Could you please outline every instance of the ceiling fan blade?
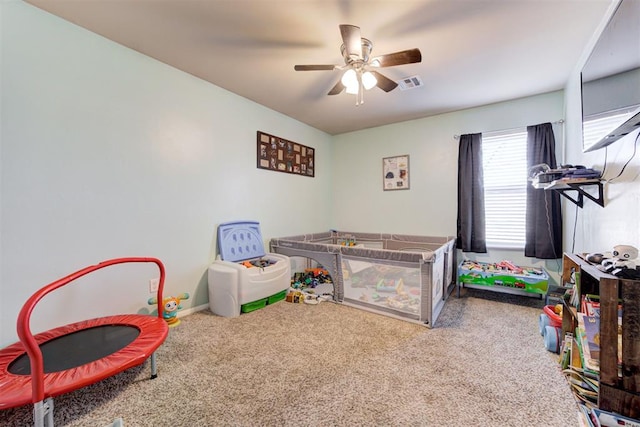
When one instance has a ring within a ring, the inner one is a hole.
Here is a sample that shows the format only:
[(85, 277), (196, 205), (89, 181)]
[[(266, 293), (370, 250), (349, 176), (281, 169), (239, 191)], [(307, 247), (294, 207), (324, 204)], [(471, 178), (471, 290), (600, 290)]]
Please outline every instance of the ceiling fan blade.
[(422, 57), (419, 49), (418, 48), (397, 52), (376, 57), (369, 61), (369, 65), (380, 67), (387, 67), (421, 62)]
[(340, 79), (336, 84), (328, 93), (328, 95), (336, 95), (342, 92), (345, 88)]
[(376, 78), (378, 87), (386, 92), (389, 92), (396, 88), (398, 85), (397, 83), (387, 77), (376, 71), (370, 71)]
[(335, 65), (295, 65), (294, 68), (297, 71), (309, 71), (322, 70), (326, 70), (330, 71), (335, 69), (339, 67)]
[(362, 45), (360, 28), (353, 25), (349, 25), (343, 24), (339, 26), (340, 28), (341, 34), (345, 48), (348, 57), (356, 59), (362, 59)]

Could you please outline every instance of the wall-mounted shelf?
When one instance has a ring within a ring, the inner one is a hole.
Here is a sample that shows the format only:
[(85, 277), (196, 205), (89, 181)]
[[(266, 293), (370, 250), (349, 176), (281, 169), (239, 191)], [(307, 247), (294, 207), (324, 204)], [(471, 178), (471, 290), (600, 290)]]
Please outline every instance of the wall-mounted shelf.
[[(602, 207), (604, 206), (603, 182), (599, 179), (561, 179), (546, 183), (532, 183), (533, 187), (537, 189), (552, 190), (559, 192), (563, 196), (582, 209), (584, 202), (584, 197), (586, 197)], [(585, 190), (584, 187), (597, 187), (597, 196), (595, 196)]]

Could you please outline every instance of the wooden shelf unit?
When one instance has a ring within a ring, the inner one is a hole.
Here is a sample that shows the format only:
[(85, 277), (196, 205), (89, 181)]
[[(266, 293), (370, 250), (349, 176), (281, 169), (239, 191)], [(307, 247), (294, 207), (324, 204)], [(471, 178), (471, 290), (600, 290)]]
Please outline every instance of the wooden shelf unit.
[[(640, 281), (622, 279), (603, 272), (578, 255), (564, 253), (563, 258), (563, 267), (562, 280), (565, 285), (571, 282), (571, 274), (576, 273), (579, 281), (580, 297), (585, 293), (600, 294), (600, 362), (598, 408), (633, 418), (640, 418)], [(567, 332), (574, 332), (577, 325), (577, 308), (565, 304), (562, 326), (563, 336)], [(622, 322), (622, 377), (618, 376), (618, 303), (622, 304), (623, 311)]]

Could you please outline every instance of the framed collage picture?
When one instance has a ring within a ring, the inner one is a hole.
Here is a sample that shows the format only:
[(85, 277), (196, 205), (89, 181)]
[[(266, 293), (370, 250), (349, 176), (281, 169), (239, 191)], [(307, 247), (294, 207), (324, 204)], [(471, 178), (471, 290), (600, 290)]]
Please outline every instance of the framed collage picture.
[(257, 167), (259, 168), (311, 177), (315, 177), (315, 149), (310, 147), (259, 131), (257, 133)]
[(409, 173), (409, 155), (403, 155), (399, 156), (389, 157), (383, 158), (383, 191), (396, 190), (405, 190), (410, 188)]

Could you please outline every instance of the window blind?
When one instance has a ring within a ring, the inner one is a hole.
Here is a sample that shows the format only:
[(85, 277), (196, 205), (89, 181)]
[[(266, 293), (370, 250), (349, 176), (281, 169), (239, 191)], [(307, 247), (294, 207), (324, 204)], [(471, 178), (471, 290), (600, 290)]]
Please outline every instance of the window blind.
[(525, 242), (525, 234), (527, 170), (526, 152), (527, 142), (527, 133), (525, 129), (503, 132), (483, 133), (482, 140), (483, 171), (484, 177), (486, 240), (488, 247), (501, 248), (524, 248)]

